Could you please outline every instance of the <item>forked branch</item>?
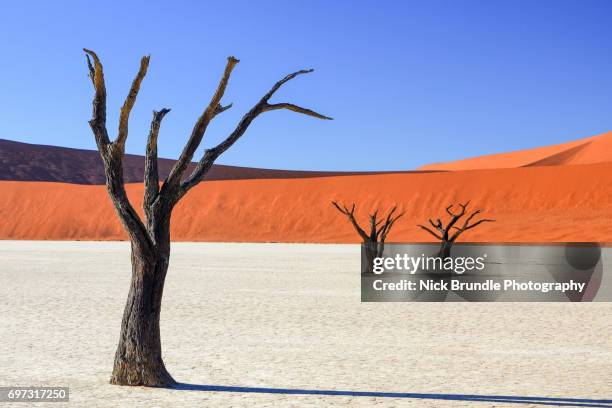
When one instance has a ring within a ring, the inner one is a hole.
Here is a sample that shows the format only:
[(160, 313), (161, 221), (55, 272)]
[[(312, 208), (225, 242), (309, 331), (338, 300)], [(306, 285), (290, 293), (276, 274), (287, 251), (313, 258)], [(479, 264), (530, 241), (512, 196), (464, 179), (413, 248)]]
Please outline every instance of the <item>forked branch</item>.
[(456, 231), (451, 238), (452, 241), (455, 241), (461, 233), (470, 229), (474, 228), (483, 223), (488, 222), (494, 222), (494, 219), (481, 219), (475, 222), (472, 222), (475, 216), (481, 213), (481, 210), (475, 210), (465, 221), (462, 227), (453, 227)]
[[(466, 215), (470, 200), (463, 204), (458, 204), (460, 210), (456, 212), (453, 209), (454, 205), (450, 205), (444, 210), (451, 217), (445, 227), (439, 218), (435, 223), (431, 218), (428, 220), (433, 229), (421, 224), (416, 225), (436, 238), (445, 242), (453, 242), (458, 238), (460, 234), (467, 230), (474, 228), (485, 222), (494, 222), (494, 219), (482, 219), (474, 223), (471, 221), (482, 211), (478, 209), (472, 212), (465, 220), (461, 227), (456, 226), (457, 222)], [(450, 231), (455, 229), (455, 231), (451, 236)]]
[[(131, 109), (134, 104), (139, 88), (148, 66), (148, 57), (144, 57), (141, 61), (141, 66), (122, 109), (118, 136), (114, 142), (110, 142), (106, 125), (106, 91), (104, 78), (103, 67), (96, 53), (85, 48), (89, 73), (95, 91), (92, 106), (92, 118), (89, 122), (95, 137), (99, 152), (105, 167), (106, 179), (106, 186), (116, 211), (132, 242), (143, 246), (142, 251), (150, 251), (153, 244), (142, 221), (130, 202), (125, 189), (123, 177), (123, 165), (124, 145), (127, 134), (127, 123)], [(121, 125), (122, 121), (125, 126)]]
[(355, 211), (356, 205), (353, 203), (350, 209), (344, 204), (340, 205), (337, 201), (332, 201), (332, 204), (338, 211), (347, 216), (347, 217), (364, 242), (375, 243), (379, 242), (384, 243), (386, 238), (395, 222), (403, 216), (404, 212), (396, 214), (397, 206), (394, 206), (384, 218), (380, 220), (377, 219), (379, 211), (375, 210), (369, 217), (370, 230), (369, 234), (360, 226), (355, 217)]
[(356, 206), (355, 203), (353, 203), (350, 210), (344, 205), (340, 205), (337, 201), (332, 201), (332, 205), (339, 211), (345, 215), (346, 215), (351, 224), (356, 231), (364, 241), (369, 240), (369, 236), (358, 223), (354, 215)]
[(236, 142), (246, 131), (254, 119), (262, 113), (273, 110), (282, 109), (286, 109), (320, 119), (327, 120), (333, 119), (312, 110), (300, 107), (289, 103), (269, 104), (269, 100), (282, 85), (299, 75), (313, 72), (312, 68), (311, 70), (301, 70), (288, 75), (276, 83), (260, 100), (255, 106), (244, 115), (233, 132), (227, 138), (211, 149), (207, 149), (191, 174), (180, 186), (179, 198), (200, 182), (209, 170), (216, 159)]
[[(160, 189), (157, 159), (157, 143), (161, 122), (170, 109), (164, 109), (154, 112), (146, 147), (145, 166), (145, 187), (143, 204), (148, 223), (152, 219), (156, 200), (163, 196), (163, 209), (166, 213), (162, 219), (170, 213), (173, 207), (187, 191), (202, 180), (216, 159), (236, 142), (245, 132), (253, 120), (263, 112), (280, 109), (285, 109), (321, 119), (332, 119), (314, 111), (288, 103), (268, 104), (269, 100), (284, 83), (299, 75), (311, 72), (313, 70), (301, 70), (288, 75), (274, 85), (264, 96), (241, 120), (233, 132), (223, 141), (211, 149), (207, 149), (190, 176), (182, 182), (184, 174), (204, 136), (208, 126), (214, 117), (230, 108), (232, 104), (222, 105), (221, 101), (226, 90), (232, 71), (240, 60), (230, 56), (217, 88), (204, 112), (200, 115), (182, 152)], [(104, 163), (108, 190), (120, 219), (134, 242), (147, 242), (152, 244), (149, 238), (143, 238), (147, 233), (147, 229), (129, 201), (125, 190), (123, 176), (123, 157), (125, 153), (125, 145), (128, 135), (129, 117), (148, 69), (150, 59), (148, 55), (141, 59), (139, 70), (134, 79), (120, 112), (117, 137), (112, 142), (108, 135), (106, 120), (106, 91), (102, 64), (94, 51), (84, 49), (89, 73), (95, 92), (93, 100), (92, 118), (89, 122), (95, 137), (99, 152)]]
[(177, 161), (174, 164), (164, 184), (164, 189), (166, 188), (175, 191), (179, 184), (187, 167), (192, 160), (195, 152), (200, 144), (208, 126), (214, 117), (218, 114), (228, 109), (231, 105), (223, 107), (221, 104), (221, 100), (224, 94), (232, 72), (234, 68), (239, 62), (234, 56), (228, 57), (226, 66), (217, 88), (208, 105), (196, 122), (189, 139)]
[(395, 214), (398, 206), (394, 206), (388, 214), (382, 226), (378, 231), (377, 234), (380, 241), (384, 242), (392, 227), (396, 222), (399, 219), (406, 213), (402, 212), (398, 214)]

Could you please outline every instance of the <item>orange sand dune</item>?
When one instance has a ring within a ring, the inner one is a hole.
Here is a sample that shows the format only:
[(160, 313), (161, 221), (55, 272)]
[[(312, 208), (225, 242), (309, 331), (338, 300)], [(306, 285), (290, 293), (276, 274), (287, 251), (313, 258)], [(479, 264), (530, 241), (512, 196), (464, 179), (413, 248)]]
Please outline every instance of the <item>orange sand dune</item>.
[(436, 163), (420, 167), (419, 170), (447, 170), (451, 171), (476, 169), (513, 168), (531, 166), (569, 165), (580, 164), (590, 164), (612, 162), (612, 132), (607, 132), (599, 135), (562, 144), (512, 152), (482, 156), (478, 157), (444, 163)]
[[(396, 202), (406, 210), (406, 216), (398, 222), (388, 238), (393, 241), (428, 241), (431, 237), (414, 226), (430, 217), (443, 216), (446, 204), (470, 199), (489, 216), (497, 219), (496, 223), (486, 224), (465, 234), (464, 240), (498, 242), (612, 241), (612, 163), (576, 166), (538, 166), (521, 168), (430, 173), (397, 174), (296, 179), (231, 180), (205, 182), (193, 189), (178, 206), (173, 216), (173, 239), (183, 241), (288, 242), (357, 242), (357, 236), (345, 218), (332, 208), (329, 201), (336, 199), (347, 203), (358, 202), (358, 213), (363, 221), (368, 211), (376, 207), (386, 209)], [(126, 239), (125, 234), (116, 218), (103, 186), (37, 182), (0, 181), (0, 239), (107, 240)], [(141, 209), (142, 184), (129, 184), (127, 188), (136, 208)]]

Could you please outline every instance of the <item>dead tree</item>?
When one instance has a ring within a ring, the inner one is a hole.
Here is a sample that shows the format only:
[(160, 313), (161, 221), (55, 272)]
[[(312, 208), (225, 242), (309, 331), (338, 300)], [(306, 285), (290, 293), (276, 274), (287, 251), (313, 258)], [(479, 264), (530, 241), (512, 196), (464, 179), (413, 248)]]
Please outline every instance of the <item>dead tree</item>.
[(353, 203), (350, 210), (344, 205), (340, 205), (335, 201), (331, 201), (336, 209), (346, 216), (363, 241), (363, 245), (365, 253), (365, 264), (362, 272), (367, 273), (372, 273), (374, 260), (377, 257), (381, 257), (383, 253), (386, 238), (395, 222), (404, 215), (404, 211), (396, 215), (397, 206), (394, 206), (384, 218), (378, 220), (378, 214), (379, 210), (375, 210), (369, 217), (369, 226), (370, 232), (368, 233), (360, 226), (356, 219), (355, 214), (356, 205)]
[(446, 209), (447, 214), (451, 217), (445, 227), (439, 217), (435, 223), (431, 218), (428, 220), (433, 230), (427, 226), (417, 225), (441, 241), (441, 246), (437, 256), (446, 259), (450, 256), (452, 246), (460, 235), (466, 231), (472, 229), (485, 222), (493, 222), (496, 220), (490, 219), (481, 219), (472, 223), (472, 219), (482, 212), (478, 209), (474, 211), (466, 218), (461, 227), (456, 225), (462, 217), (466, 216), (470, 200), (463, 204), (459, 204), (460, 209), (458, 213), (453, 212), (453, 204), (449, 205)]
[(146, 148), (144, 176), (144, 222), (129, 201), (124, 185), (122, 161), (125, 153), (129, 117), (149, 65), (149, 56), (141, 58), (139, 69), (120, 112), (118, 131), (115, 140), (110, 140), (106, 124), (106, 92), (103, 67), (95, 52), (85, 49), (90, 76), (95, 90), (92, 118), (89, 123), (94, 135), (100, 155), (104, 164), (107, 190), (119, 218), (129, 237), (131, 244), (132, 275), (130, 288), (121, 326), (120, 335), (110, 383), (124, 385), (167, 386), (175, 383), (163, 364), (160, 336), (160, 312), (164, 283), (170, 258), (170, 221), (173, 208), (193, 187), (200, 183), (218, 157), (235, 143), (245, 132), (253, 120), (261, 114), (273, 110), (286, 109), (321, 119), (332, 119), (313, 111), (288, 103), (270, 103), (270, 99), (281, 86), (297, 76), (308, 73), (313, 70), (301, 70), (288, 75), (276, 83), (242, 118), (233, 132), (217, 145), (206, 150), (191, 173), (185, 174), (210, 122), (219, 114), (230, 108), (231, 104), (223, 106), (221, 102), (232, 71), (239, 61), (233, 57), (229, 57), (219, 84), (208, 105), (196, 122), (185, 147), (160, 187), (157, 158), (157, 142), (162, 120), (170, 110), (166, 108), (153, 112)]

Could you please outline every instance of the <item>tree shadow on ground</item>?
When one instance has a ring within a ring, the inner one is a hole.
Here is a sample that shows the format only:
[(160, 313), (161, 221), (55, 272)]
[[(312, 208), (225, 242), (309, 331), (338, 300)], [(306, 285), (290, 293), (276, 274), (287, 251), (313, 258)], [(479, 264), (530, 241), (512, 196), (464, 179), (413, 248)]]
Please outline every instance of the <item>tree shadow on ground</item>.
[(391, 398), (419, 399), (457, 401), (489, 402), (523, 404), (532, 404), (554, 406), (583, 407), (597, 407), (612, 408), (612, 400), (596, 399), (563, 398), (543, 397), (509, 396), (454, 394), (410, 393), (366, 391), (323, 390), (305, 389), (294, 389), (238, 386), (203, 385), (182, 383), (178, 383), (171, 389), (183, 391), (221, 392), (242, 393), (278, 394), (299, 395), (312, 395), (335, 396)]

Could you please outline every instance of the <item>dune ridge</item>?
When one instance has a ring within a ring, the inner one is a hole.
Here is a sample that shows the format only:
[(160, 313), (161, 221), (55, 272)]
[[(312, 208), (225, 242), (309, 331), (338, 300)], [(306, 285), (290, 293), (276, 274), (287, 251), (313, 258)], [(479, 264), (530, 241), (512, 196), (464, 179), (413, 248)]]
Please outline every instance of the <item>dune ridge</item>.
[[(30, 144), (8, 140), (0, 139), (0, 180), (29, 181), (47, 181), (82, 184), (105, 184), (105, 177), (103, 164), (97, 151), (54, 146)], [(382, 174), (394, 172), (354, 172), (283, 170), (234, 166), (214, 164), (206, 176), (206, 180), (264, 179), (320, 177), (343, 175), (366, 174)], [(144, 172), (144, 156), (126, 154), (124, 158), (124, 180), (128, 183), (143, 182)], [(161, 180), (167, 177), (175, 160), (160, 158), (157, 162)], [(195, 167), (195, 163), (191, 163), (187, 171), (188, 175)]]
[(555, 145), (504, 153), (488, 155), (442, 163), (436, 163), (422, 166), (417, 170), (442, 171), (452, 171), (501, 168), (514, 168), (530, 166), (574, 165), (603, 163), (612, 161), (612, 131), (566, 143)]

